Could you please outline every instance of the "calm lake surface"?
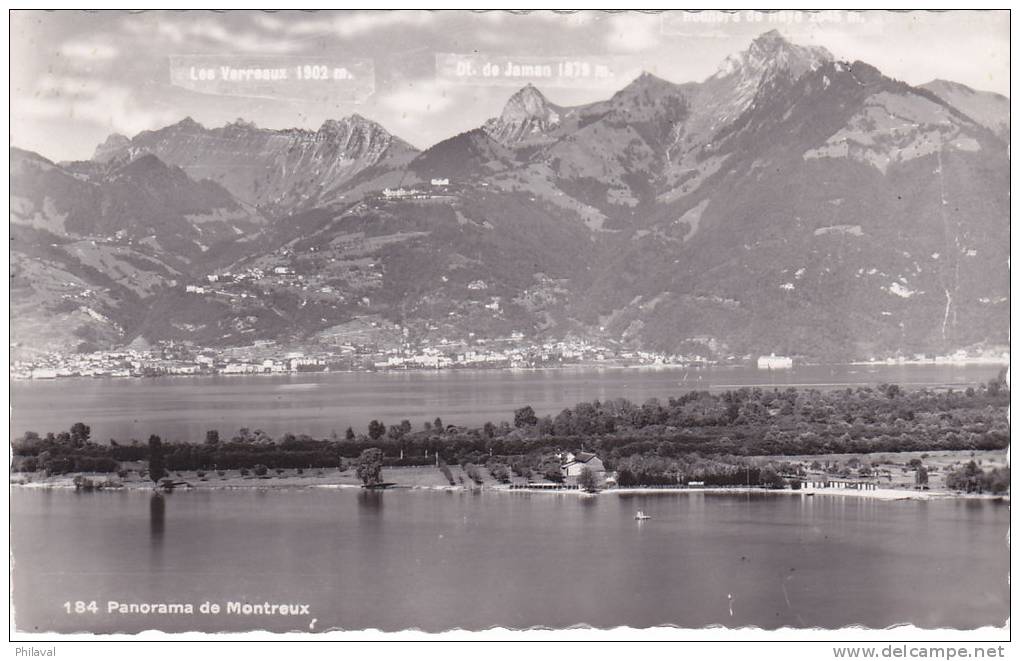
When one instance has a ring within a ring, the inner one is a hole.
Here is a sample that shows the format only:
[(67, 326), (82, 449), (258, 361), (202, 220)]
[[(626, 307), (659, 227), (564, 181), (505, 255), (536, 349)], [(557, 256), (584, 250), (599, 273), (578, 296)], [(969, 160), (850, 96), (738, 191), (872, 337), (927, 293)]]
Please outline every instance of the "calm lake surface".
[(335, 430), (341, 434), (349, 426), (362, 431), (373, 418), (392, 425), (406, 418), (417, 426), (440, 415), (446, 423), (478, 425), (486, 421), (512, 420), (513, 409), (530, 403), (540, 415), (556, 413), (579, 402), (624, 397), (641, 404), (651, 397), (667, 398), (691, 390), (714, 390), (746, 386), (826, 388), (894, 383), (907, 387), (947, 385), (963, 387), (987, 381), (997, 374), (999, 366), (885, 365), (881, 366), (813, 366), (777, 371), (739, 367), (694, 369), (672, 368), (576, 368), (533, 370), (465, 370), (359, 373), (322, 373), (251, 376), (169, 377), (143, 379), (85, 378), (12, 382), (12, 436), (31, 430), (41, 433), (65, 430), (78, 420), (90, 424), (95, 441), (145, 439), (154, 433), (170, 440), (203, 440), (207, 429), (217, 429), (227, 438), (242, 427), (263, 430), (275, 437), (287, 432), (325, 437)]
[[(925, 628), (973, 628), (984, 625), (1002, 626), (1009, 614), (1008, 505), (986, 501), (878, 501), (838, 496), (686, 493), (584, 497), (562, 494), (528, 494), (310, 489), (287, 491), (194, 491), (155, 496), (147, 492), (81, 493), (13, 488), (12, 492), (13, 600), (17, 628), (22, 631), (91, 632), (184, 631), (304, 631), (419, 628), (431, 632), (452, 628), (596, 626), (681, 626), (838, 627), (856, 624), (874, 628), (910, 622)], [(177, 615), (173, 616), (109, 615), (107, 601), (136, 602), (219, 603), (224, 609), (229, 601), (309, 604), (308, 616)], [(96, 600), (100, 613), (67, 614), (63, 603)], [(639, 508), (653, 517), (647, 522), (633, 520)]]

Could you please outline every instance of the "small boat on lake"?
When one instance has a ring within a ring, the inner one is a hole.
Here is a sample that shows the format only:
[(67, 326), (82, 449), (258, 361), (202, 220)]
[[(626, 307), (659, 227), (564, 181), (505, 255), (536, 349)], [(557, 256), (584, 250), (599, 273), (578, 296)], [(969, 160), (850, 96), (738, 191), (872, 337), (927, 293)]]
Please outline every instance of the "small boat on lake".
[(639, 510), (636, 514), (634, 518), (640, 521), (647, 520), (651, 518), (650, 516), (645, 514), (644, 512)]

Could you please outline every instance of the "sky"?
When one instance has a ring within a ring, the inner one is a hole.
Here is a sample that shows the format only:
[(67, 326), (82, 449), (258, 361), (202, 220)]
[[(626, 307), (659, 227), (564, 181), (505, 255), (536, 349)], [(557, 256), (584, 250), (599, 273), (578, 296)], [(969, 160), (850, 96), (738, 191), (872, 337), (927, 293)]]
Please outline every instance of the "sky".
[[(824, 46), (838, 59), (866, 61), (892, 77), (917, 86), (937, 77), (1005, 95), (1009, 92), (1009, 11), (763, 13), (755, 12), (579, 12), (567, 13), (444, 10), (368, 12), (160, 11), (139, 12), (11, 11), (11, 144), (57, 161), (86, 159), (111, 132), (130, 136), (189, 117), (210, 128), (242, 118), (261, 127), (318, 129), (324, 121), (360, 113), (421, 149), (496, 117), (517, 86), (533, 81), (552, 103), (571, 106), (607, 98), (645, 70), (676, 83), (702, 80), (713, 74), (728, 55), (744, 50), (757, 35), (775, 28), (793, 43)], [(218, 87), (196, 82), (190, 89), (171, 83), (171, 62), (194, 61), (196, 55), (215, 65), (274, 68), (299, 67), (306, 57), (339, 69), (359, 61), (358, 80), (363, 83), (365, 61), (372, 74), (367, 93), (360, 98), (312, 93), (300, 86), (249, 93), (244, 85)], [(603, 65), (612, 75), (582, 79), (577, 87), (545, 79), (460, 79), (437, 72), (437, 54), (471, 55), (475, 63), (514, 61)]]

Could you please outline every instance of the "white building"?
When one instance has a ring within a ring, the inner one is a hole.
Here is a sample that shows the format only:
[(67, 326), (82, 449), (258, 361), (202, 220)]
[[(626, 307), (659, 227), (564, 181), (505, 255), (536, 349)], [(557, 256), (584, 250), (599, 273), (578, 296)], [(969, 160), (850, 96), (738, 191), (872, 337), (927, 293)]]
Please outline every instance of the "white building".
[(440, 354), (429, 353), (425, 354), (419, 354), (411, 357), (408, 362), (421, 367), (439, 369), (449, 366), (451, 362), (449, 358)]
[(383, 193), (384, 197), (388, 199), (415, 199), (427, 197), (427, 195), (420, 190), (412, 188), (408, 190), (402, 187), (396, 189), (384, 188)]
[(761, 356), (758, 358), (757, 365), (758, 369), (789, 369), (793, 367), (793, 360), (791, 357), (781, 356), (777, 356), (773, 353), (768, 356)]
[(260, 367), (256, 365), (247, 363), (229, 363), (223, 370), (223, 374), (240, 374), (255, 373), (261, 371)]
[(605, 468), (602, 461), (593, 453), (580, 452), (575, 455), (569, 452), (566, 457), (566, 463), (561, 467), (567, 477), (575, 477), (579, 476), (583, 469), (587, 468), (593, 472), (597, 477), (601, 477), (605, 472)]

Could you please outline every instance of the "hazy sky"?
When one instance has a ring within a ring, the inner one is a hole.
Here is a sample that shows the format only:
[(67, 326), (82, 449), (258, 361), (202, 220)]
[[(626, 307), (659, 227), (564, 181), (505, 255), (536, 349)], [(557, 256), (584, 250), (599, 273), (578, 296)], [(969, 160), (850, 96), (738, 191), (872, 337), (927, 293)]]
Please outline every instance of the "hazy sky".
[[(54, 12), (14, 11), (11, 18), (11, 143), (57, 160), (90, 158), (95, 146), (113, 131), (131, 135), (191, 117), (209, 127), (242, 117), (266, 128), (318, 128), (324, 120), (357, 113), (372, 119), (414, 145), (422, 148), (497, 116), (514, 88), (500, 85), (459, 85), (436, 77), (436, 53), (454, 53), (517, 57), (539, 56), (610, 62), (614, 77), (581, 89), (554, 87), (535, 81), (550, 100), (566, 106), (605, 98), (645, 69), (674, 82), (701, 80), (712, 74), (726, 56), (746, 48), (754, 37), (775, 27), (793, 42), (825, 46), (839, 59), (864, 60), (890, 76), (916, 85), (939, 77), (1007, 95), (1009, 84), (1009, 12), (839, 12), (814, 16), (726, 14), (663, 14), (583, 12), (568, 14), (446, 11), (358, 12)], [(201, 54), (221, 56), (260, 55), (269, 63), (292, 56), (324, 56), (339, 64), (351, 58), (373, 61), (375, 93), (361, 103), (226, 96), (188, 90), (170, 84), (170, 57)]]

